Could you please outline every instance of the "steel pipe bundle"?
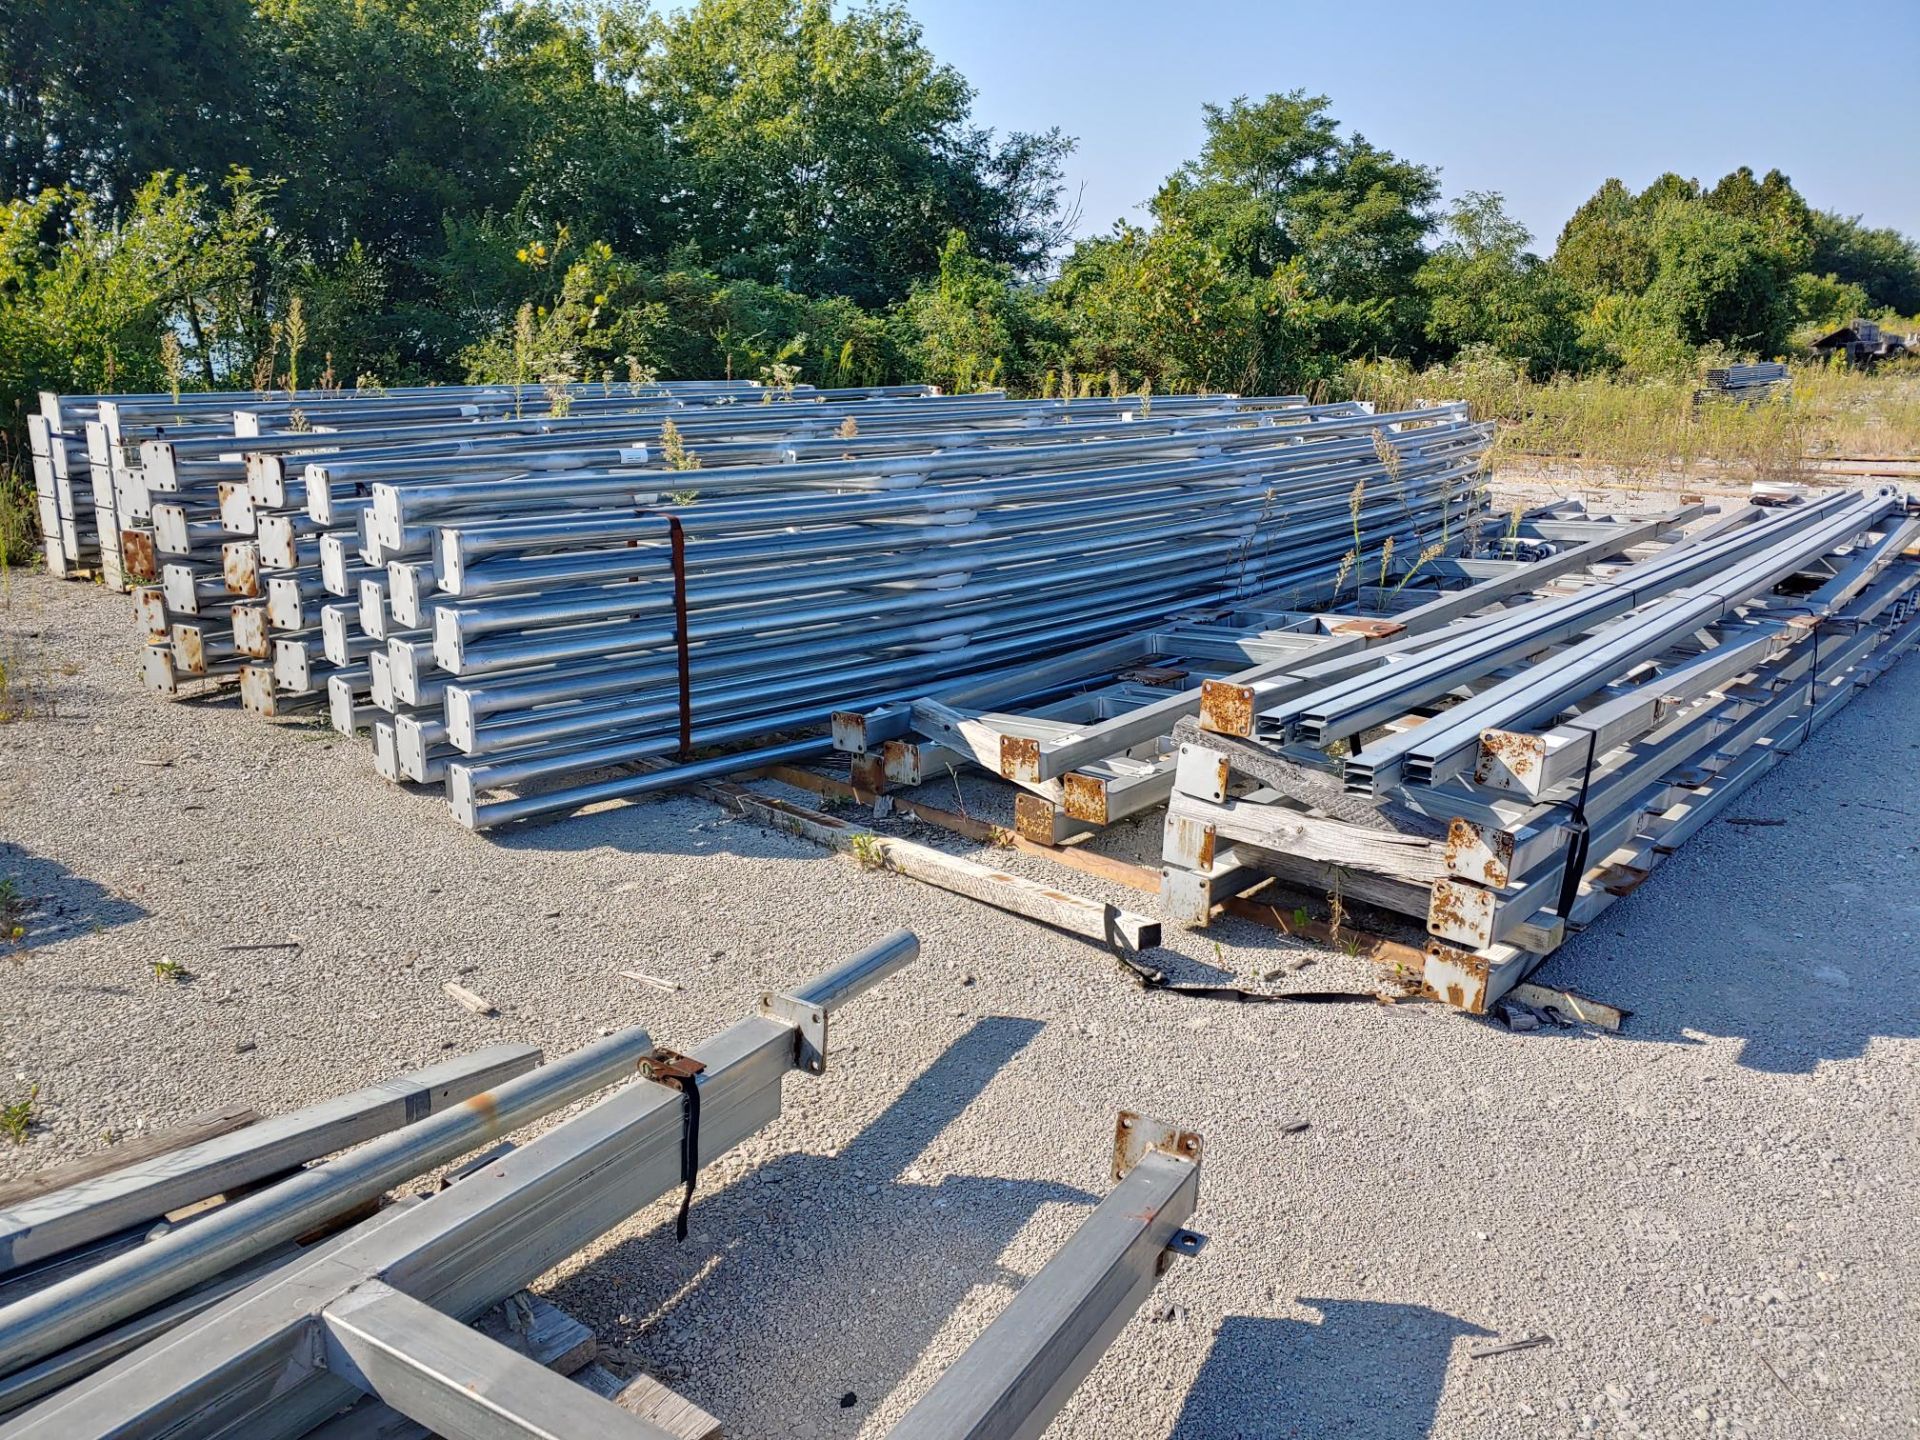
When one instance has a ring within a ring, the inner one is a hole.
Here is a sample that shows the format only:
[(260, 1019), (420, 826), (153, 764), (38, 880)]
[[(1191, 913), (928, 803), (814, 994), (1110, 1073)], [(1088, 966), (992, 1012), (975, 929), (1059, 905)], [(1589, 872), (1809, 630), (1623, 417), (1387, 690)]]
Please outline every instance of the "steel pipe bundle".
[(1714, 395), (1750, 402), (1768, 397), (1779, 387), (1790, 384), (1790, 372), (1786, 364), (1779, 362), (1740, 363), (1708, 370), (1705, 377), (1708, 392)]
[[(863, 460), (800, 467), (836, 492), (728, 499), (771, 478), (757, 470), (702, 472), (720, 493), (678, 509), (687, 579), (676, 583), (667, 524), (653, 515), (448, 526), (438, 532), (432, 644), (390, 642), (386, 667), (399, 700), (413, 701), (431, 663), (450, 677), (440, 714), (395, 719), (401, 768), (421, 779), (443, 758), (457, 815), (477, 827), (606, 797), (605, 785), (490, 803), (480, 794), (677, 752), (683, 714), (695, 745), (745, 741), (823, 724), (833, 711), (910, 698), (932, 684), (1004, 673), (1012, 684), (1035, 658), (1081, 647), (1185, 607), (1290, 587), (1304, 591), (1327, 584), (1357, 530), (1365, 542), (1396, 533), (1416, 553), (1420, 534), (1467, 523), (1485, 434), (1457, 415), (1402, 435), (1398, 488), (1369, 504), (1354, 497), (1383, 467), (1368, 431), (1383, 428), (1373, 417), (1344, 417), (1311, 443), (1266, 425), (1206, 433), (1207, 447), (1230, 453), (1167, 458), (1160, 440), (1145, 441), (1124, 463), (1086, 464), (1109, 450), (1105, 441), (936, 457), (899, 489), (847, 491), (873, 473)], [(392, 493), (375, 488), (376, 513)]]

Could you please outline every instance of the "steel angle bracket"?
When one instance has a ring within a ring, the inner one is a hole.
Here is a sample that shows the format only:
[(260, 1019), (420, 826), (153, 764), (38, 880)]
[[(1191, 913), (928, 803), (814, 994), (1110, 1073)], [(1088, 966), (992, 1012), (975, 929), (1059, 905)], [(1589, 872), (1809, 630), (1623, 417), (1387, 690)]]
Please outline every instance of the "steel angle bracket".
[[(1202, 1157), (1205, 1142), (1198, 1132), (1179, 1129), (1165, 1122), (1133, 1112), (1122, 1111), (1116, 1119), (1111, 1177), (1116, 1184), (1122, 1181), (1148, 1153), (1159, 1152), (1198, 1166)], [(1172, 1255), (1197, 1256), (1207, 1243), (1208, 1237), (1185, 1227), (1175, 1230), (1168, 1240), (1160, 1267), (1163, 1272)]]
[(1180, 1130), (1164, 1122), (1133, 1112), (1122, 1111), (1116, 1120), (1111, 1178), (1115, 1183), (1122, 1181), (1148, 1152), (1156, 1150), (1197, 1164), (1202, 1157), (1203, 1141), (1197, 1132)]
[(826, 1067), (828, 1029), (828, 1009), (795, 995), (763, 991), (758, 1006), (759, 1013), (793, 1026), (795, 1031), (795, 1066), (811, 1074), (823, 1074)]

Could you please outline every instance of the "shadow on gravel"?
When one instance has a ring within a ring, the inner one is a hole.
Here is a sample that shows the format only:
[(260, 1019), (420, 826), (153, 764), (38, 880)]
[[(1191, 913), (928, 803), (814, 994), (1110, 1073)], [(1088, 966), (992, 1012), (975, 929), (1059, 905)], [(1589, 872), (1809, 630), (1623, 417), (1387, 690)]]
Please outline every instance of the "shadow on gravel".
[[(1770, 1074), (1810, 1074), (1821, 1062), (1859, 1059), (1874, 1040), (1920, 1038), (1920, 949), (1909, 938), (1920, 929), (1920, 896), (1910, 884), (1862, 883), (1846, 846), (1802, 839), (1791, 832), (1808, 818), (1813, 802), (1782, 786), (1746, 807), (1781, 823), (1780, 828), (1709, 827), (1674, 864), (1550, 959), (1534, 978), (1572, 988), (1633, 1011), (1619, 1037), (1625, 1041), (1695, 1047), (1714, 1036), (1740, 1039), (1739, 1068)], [(1918, 833), (1910, 817), (1904, 829), (1882, 832), (1879, 844), (1912, 857), (1912, 873), (1920, 873), (1920, 848), (1904, 837)], [(1658, 906), (1686, 917), (1663, 936)], [(1794, 843), (1763, 843), (1762, 837), (1789, 836)], [(1775, 774), (1795, 775), (1791, 763)], [(1646, 912), (1631, 908), (1645, 896)]]
[(1222, 1323), (1172, 1432), (1173, 1440), (1309, 1440), (1332, 1436), (1361, 1440), (1422, 1440), (1430, 1435), (1455, 1339), (1492, 1333), (1459, 1318), (1423, 1306), (1301, 1297), (1298, 1303), (1321, 1313), (1318, 1321), (1229, 1315)]
[[(786, 835), (732, 815), (703, 798), (669, 795), (553, 819), (543, 819), (487, 832), (488, 842), (504, 850), (569, 853), (609, 850), (655, 857), (675, 855), (787, 861), (821, 868), (826, 873), (852, 862), (810, 841)], [(1304, 956), (1313, 968), (1297, 979), (1271, 988), (1314, 989), (1333, 971), (1341, 978), (1325, 981), (1327, 988), (1362, 988), (1372, 981), (1372, 969), (1331, 949), (1291, 939), (1252, 921), (1221, 915), (1210, 930), (1192, 932), (1175, 923), (1163, 926), (1162, 945), (1145, 957), (1175, 983), (1234, 985), (1250, 978), (1219, 962), (1226, 944), (1261, 955)], [(1061, 869), (1039, 874), (1070, 891), (1152, 915), (1158, 913), (1157, 897), (1111, 886), (1104, 892), (1098, 880)], [(880, 831), (958, 855), (974, 849), (934, 826), (905, 823), (897, 818), (877, 823)], [(913, 929), (915, 907), (923, 903), (970, 907), (974, 904), (912, 879), (899, 878), (903, 898), (897, 922)], [(1036, 934), (1060, 936), (1062, 945), (1084, 948), (1098, 970), (1120, 985), (1131, 985), (1098, 940), (1064, 935), (1030, 922)], [(827, 806), (829, 813), (865, 824), (866, 817), (856, 808)], [(1323, 898), (1289, 892), (1289, 902), (1324, 906)], [(800, 804), (820, 807), (820, 798), (794, 791)], [(973, 853), (982, 863), (997, 864), (992, 851)]]
[[(1092, 1206), (1101, 1197), (1068, 1185), (954, 1174), (926, 1181), (905, 1178), (916, 1159), (1041, 1031), (1041, 1021), (987, 1016), (972, 1026), (837, 1155), (786, 1154), (695, 1203), (689, 1243), (675, 1247), (667, 1225), (618, 1246), (552, 1291), (554, 1303), (592, 1322), (603, 1338), (733, 1427), (745, 1394), (788, 1415), (787, 1436), (849, 1435), (914, 1367), (959, 1306), (978, 1287), (1024, 1282), (999, 1266), (1004, 1250), (1045, 1205)], [(617, 1317), (607, 1312), (617, 1302), (634, 1313)], [(1100, 1168), (1098, 1155), (1087, 1157), (1089, 1173)]]
[[(0, 957), (125, 924), (145, 917), (149, 913), (137, 904), (115, 895), (95, 882), (73, 872), (57, 862), (33, 854), (16, 844), (0, 842), (0, 910)], [(18, 941), (8, 941), (15, 926), (24, 931)]]

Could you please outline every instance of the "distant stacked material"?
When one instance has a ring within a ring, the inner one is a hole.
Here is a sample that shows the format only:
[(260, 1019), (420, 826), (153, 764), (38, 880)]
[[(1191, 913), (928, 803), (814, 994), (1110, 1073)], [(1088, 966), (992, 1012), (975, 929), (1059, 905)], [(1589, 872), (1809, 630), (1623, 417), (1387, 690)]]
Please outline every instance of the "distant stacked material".
[(1791, 380), (1788, 367), (1782, 362), (1758, 362), (1707, 370), (1706, 380), (1710, 393), (1749, 402), (1767, 398)]

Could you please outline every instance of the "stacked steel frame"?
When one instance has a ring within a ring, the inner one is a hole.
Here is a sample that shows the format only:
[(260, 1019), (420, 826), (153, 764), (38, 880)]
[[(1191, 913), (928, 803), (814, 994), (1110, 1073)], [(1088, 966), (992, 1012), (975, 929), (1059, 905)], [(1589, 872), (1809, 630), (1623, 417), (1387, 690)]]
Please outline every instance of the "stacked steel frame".
[[(484, 389), (313, 398), (197, 397), (174, 411), (169, 398), (44, 400), (50, 434), (86, 424), (101, 488), (120, 499), (122, 561), (148, 632), (147, 677), (158, 692), (177, 694), (185, 677), (237, 677), (248, 707), (269, 715), (327, 705), (338, 729), (370, 732), (377, 766), (389, 779), (444, 783), (458, 819), (477, 829), (743, 768), (724, 747), (751, 745), (761, 760), (821, 755), (834, 710), (877, 707), (956, 683), (1024, 699), (1044, 694), (1059, 658), (1192, 608), (1269, 598), (1304, 606), (1338, 588), (1343, 555), (1398, 544), (1401, 573), (1453, 551), (1478, 524), (1488, 432), (1455, 404), (1377, 416), (1364, 405), (1216, 395), (1035, 401), (892, 391), (770, 393), (751, 386), (579, 387), (566, 404)], [(663, 773), (600, 773), (698, 753)]]
[(1590, 541), (1541, 567), (1539, 589), (1424, 629), (1421, 609), (1388, 617), (1385, 642), (1334, 659), (1206, 685), (1197, 713), (1175, 730), (1181, 743), (1164, 834), (1165, 905), (1178, 919), (1205, 925), (1216, 901), (1270, 874), (1321, 884), (1423, 920), (1430, 935), (1422, 984), (1460, 1009), (1484, 1012), (1569, 936), (1637, 886), (1672, 852), (1920, 639), (1920, 511), (1892, 491), (1836, 492), (1780, 510), (1743, 506), (1620, 564), (1618, 543)]
[[(682, 1220), (700, 1170), (777, 1119), (788, 1072), (824, 1073), (840, 1008), (912, 962), (920, 945), (902, 930), (789, 992), (765, 994), (756, 1009), (686, 1055), (657, 1047), (643, 1028), (623, 1029), (546, 1066), (532, 1047), (502, 1046), (43, 1192), (0, 1210), (0, 1417), (0, 1436), (143, 1440), (441, 1434), (455, 1440), (581, 1435), (670, 1440), (677, 1433), (615, 1405), (469, 1324), (503, 1305), (533, 1307), (523, 1287), (657, 1198), (684, 1187)], [(1200, 1135), (1123, 1111), (1115, 1126), (1110, 1194), (891, 1432), (915, 1440), (981, 1440), (1042, 1431), (1178, 1255), (1197, 1254), (1205, 1240), (1184, 1226), (1197, 1204), (1203, 1147)], [(436, 1193), (367, 1211), (396, 1185), (477, 1150)], [(519, 1147), (498, 1143), (509, 1132), (604, 1090), (592, 1104)], [(204, 1207), (182, 1224), (147, 1227), (184, 1204)]]

